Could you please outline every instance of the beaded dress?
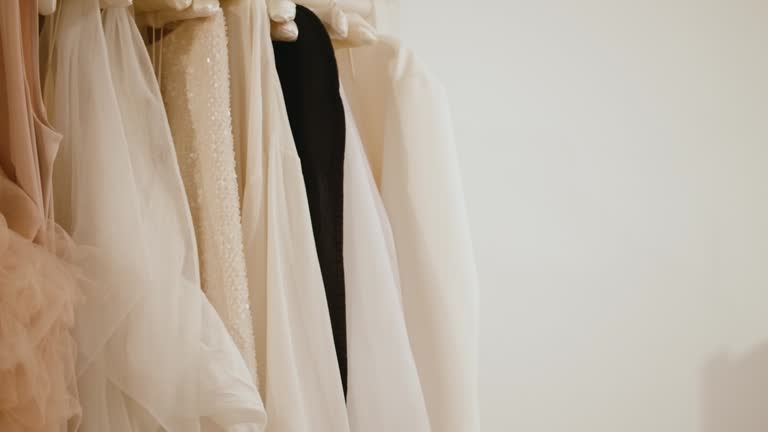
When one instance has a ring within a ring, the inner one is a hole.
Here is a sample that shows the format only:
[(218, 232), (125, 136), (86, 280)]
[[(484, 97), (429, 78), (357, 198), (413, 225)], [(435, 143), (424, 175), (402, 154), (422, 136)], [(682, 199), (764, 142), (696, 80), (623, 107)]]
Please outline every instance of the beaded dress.
[(161, 88), (176, 149), (178, 161), (192, 213), (200, 258), (203, 289), (226, 325), (254, 376), (256, 372), (253, 324), (250, 309), (244, 252), (230, 108), (229, 78), (226, 28), (222, 10), (211, 16), (183, 21), (154, 48), (162, 49), (162, 60), (157, 69), (161, 72)]

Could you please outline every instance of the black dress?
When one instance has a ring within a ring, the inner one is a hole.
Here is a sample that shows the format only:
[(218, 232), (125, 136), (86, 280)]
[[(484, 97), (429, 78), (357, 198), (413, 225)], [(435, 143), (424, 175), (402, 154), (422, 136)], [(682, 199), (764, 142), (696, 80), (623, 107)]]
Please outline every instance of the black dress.
[(345, 148), (345, 117), (339, 89), (339, 78), (333, 47), (329, 36), (318, 17), (304, 6), (297, 6), (295, 21), (299, 30), (298, 40), (294, 42), (273, 42), (276, 63), (292, 132), (301, 162), (314, 236), (325, 289), (340, 372), (345, 395), (347, 388), (347, 365), (345, 291), (343, 260), (343, 167)]

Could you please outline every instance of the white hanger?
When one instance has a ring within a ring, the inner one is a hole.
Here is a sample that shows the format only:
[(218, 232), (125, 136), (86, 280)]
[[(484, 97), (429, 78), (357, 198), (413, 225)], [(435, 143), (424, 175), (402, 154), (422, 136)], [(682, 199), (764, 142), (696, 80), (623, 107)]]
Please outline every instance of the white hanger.
[(291, 0), (268, 0), (267, 5), (268, 13), (272, 21), (279, 23), (283, 23), (295, 20), (296, 10), (296, 3)]
[(173, 10), (171, 9), (145, 13), (136, 15), (136, 19), (138, 26), (148, 26), (156, 28), (161, 28), (171, 22), (211, 16), (220, 10), (220, 5), (219, 0), (193, 0), (190, 6), (181, 10)]
[(296, 3), (304, 6), (312, 10), (321, 20), (331, 36), (337, 38), (344, 38), (347, 36), (349, 24), (345, 13), (343, 9), (339, 7), (336, 0), (296, 0)]
[(57, 4), (57, 0), (39, 0), (38, 5), (38, 13), (41, 15), (51, 15), (56, 10)]
[(134, 0), (136, 13), (141, 13), (166, 10), (181, 10), (187, 8), (192, 4), (192, 0)]
[(330, 8), (326, 8), (324, 12), (321, 11), (318, 15), (320, 19), (324, 22), (332, 37), (343, 38), (347, 37), (349, 30), (349, 22), (346, 13), (338, 5), (335, 1), (332, 1)]
[(269, 13), (272, 20), (271, 33), (273, 39), (284, 41), (295, 41), (298, 36), (298, 29), (294, 22), (296, 4), (300, 4), (313, 10), (323, 22), (332, 39), (338, 41), (339, 46), (350, 47), (371, 44), (378, 39), (376, 29), (364, 19), (373, 9), (371, 0), (298, 0), (294, 3), (290, 0), (268, 0), (268, 8), (272, 8)]
[(333, 38), (334, 46), (337, 48), (350, 48), (373, 44), (378, 40), (378, 35), (376, 30), (372, 24), (371, 24), (358, 13), (348, 13), (347, 16), (349, 24), (349, 28), (347, 36), (344, 38)]
[(270, 27), (271, 38), (276, 41), (291, 42), (296, 41), (298, 37), (298, 27), (294, 21), (296, 13), (296, 3), (292, 0), (267, 0), (267, 9), (271, 20)]
[(370, 16), (373, 10), (372, 0), (336, 0), (338, 5), (347, 13), (355, 13), (360, 15), (361, 17), (366, 18)]
[(285, 42), (295, 42), (298, 38), (299, 32), (298, 27), (295, 21), (279, 22), (271, 21), (270, 33), (273, 40)]

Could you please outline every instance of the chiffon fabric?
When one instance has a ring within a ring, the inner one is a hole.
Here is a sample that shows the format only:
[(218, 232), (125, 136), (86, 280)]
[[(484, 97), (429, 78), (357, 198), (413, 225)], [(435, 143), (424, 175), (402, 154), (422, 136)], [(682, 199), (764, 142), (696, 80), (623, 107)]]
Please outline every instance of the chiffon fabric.
[(80, 408), (77, 397), (75, 373), (76, 345), (71, 333), (81, 280), (77, 269), (69, 261), (75, 252), (73, 244), (63, 231), (53, 223), (51, 180), (52, 165), (62, 137), (47, 122), (40, 89), (38, 57), (38, 1), (7, 0), (0, 3), (0, 267), (0, 430), (10, 432), (53, 432), (66, 430), (69, 422), (76, 427)]
[(323, 283), (316, 251), (301, 166), (296, 150), (274, 61), (269, 18), (264, 0), (227, 0), (222, 2), (229, 31), (229, 52), (231, 77), (232, 113), (239, 176), (241, 182), (243, 228), (251, 298), (256, 334), (256, 343), (261, 389), (269, 419), (267, 430), (271, 432), (348, 432), (349, 428)]
[(59, 5), (58, 20), (46, 29), (51, 55), (46, 81), (46, 100), (53, 123), (64, 134), (62, 153), (55, 166), (56, 212), (77, 242), (98, 248), (99, 253), (82, 256), (79, 263), (92, 285), (79, 308), (75, 334), (79, 342), (78, 381), (83, 411), (81, 432), (140, 432), (161, 430), (171, 432), (226, 431), (262, 431), (266, 417), (252, 377), (224, 325), (200, 289), (197, 251), (191, 219), (159, 91), (148, 55), (128, 9), (105, 9), (103, 24), (97, 0), (69, 0)]
[(337, 51), (341, 79), (392, 229), (399, 268), (406, 324), (432, 428), (441, 432), (469, 432), (479, 430), (477, 398), (477, 339), (476, 328), (477, 280), (447, 100), (443, 89), (415, 57), (395, 40), (383, 36), (375, 45)]
[(191, 209), (199, 250), (203, 289), (227, 327), (255, 378), (256, 372), (255, 343), (244, 252), (230, 108), (229, 70), (225, 19), (220, 9), (212, 16), (181, 21), (176, 28), (152, 49), (161, 51), (159, 64), (156, 68), (160, 74), (160, 83), (182, 177)]
[(365, 154), (355, 122), (345, 102), (346, 127), (346, 149), (344, 162), (344, 256), (347, 293), (347, 322), (349, 365), (348, 411), (351, 432), (430, 432), (430, 424), (406, 328), (399, 282), (399, 273), (391, 229)]

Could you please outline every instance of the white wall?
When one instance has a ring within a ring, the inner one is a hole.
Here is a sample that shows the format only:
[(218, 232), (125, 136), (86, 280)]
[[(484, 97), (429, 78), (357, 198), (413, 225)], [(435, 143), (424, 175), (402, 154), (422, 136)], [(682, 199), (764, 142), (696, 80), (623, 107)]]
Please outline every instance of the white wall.
[(481, 2), (446, 0), (402, 0), (402, 37), (442, 79), (451, 95), (481, 283), (481, 388), (483, 431), (567, 432), (768, 432), (768, 0), (488, 0)]

